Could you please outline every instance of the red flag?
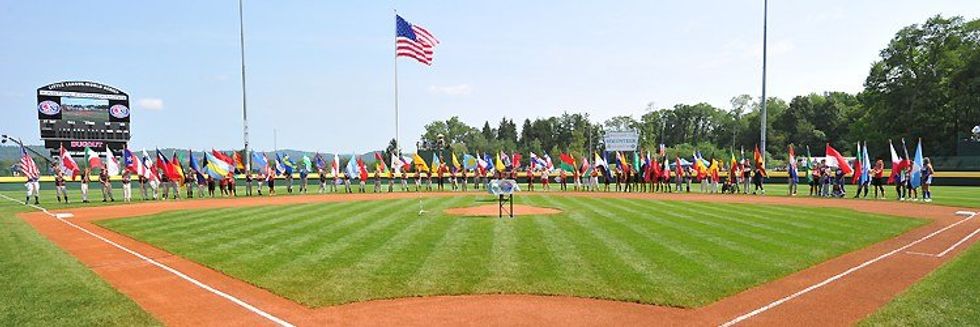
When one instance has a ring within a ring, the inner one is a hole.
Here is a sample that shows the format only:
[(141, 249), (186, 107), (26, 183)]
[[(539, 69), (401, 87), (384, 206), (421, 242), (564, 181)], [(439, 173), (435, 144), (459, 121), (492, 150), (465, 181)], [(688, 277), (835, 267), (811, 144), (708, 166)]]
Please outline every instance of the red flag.
[(845, 175), (852, 173), (851, 168), (843, 157), (838, 151), (831, 147), (829, 143), (827, 143), (826, 148), (826, 155), (834, 158), (839, 168), (842, 169)]
[(511, 158), (513, 167), (515, 169), (519, 168), (521, 165), (521, 159), (522, 157), (520, 153), (518, 153), (514, 152)]
[(854, 173), (852, 177), (852, 184), (857, 184), (861, 178), (862, 172), (862, 165), (861, 152), (860, 143), (858, 143), (857, 150), (858, 148), (856, 159), (854, 163), (854, 168), (853, 166)]
[(675, 165), (676, 176), (683, 176), (684, 174), (682, 164), (679, 157), (675, 157), (676, 164)]
[(365, 164), (362, 159), (359, 156), (357, 159), (357, 163), (359, 170), (360, 177), (362, 181), (367, 181), (368, 177), (368, 172), (366, 168)]

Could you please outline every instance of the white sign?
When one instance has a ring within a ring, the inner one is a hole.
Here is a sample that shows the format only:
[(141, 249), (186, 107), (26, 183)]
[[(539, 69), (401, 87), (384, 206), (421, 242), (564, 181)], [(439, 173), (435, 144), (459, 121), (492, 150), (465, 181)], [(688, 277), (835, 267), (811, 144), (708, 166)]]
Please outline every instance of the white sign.
[(639, 134), (635, 131), (610, 131), (605, 133), (604, 139), (605, 151), (636, 151), (638, 147), (638, 142)]

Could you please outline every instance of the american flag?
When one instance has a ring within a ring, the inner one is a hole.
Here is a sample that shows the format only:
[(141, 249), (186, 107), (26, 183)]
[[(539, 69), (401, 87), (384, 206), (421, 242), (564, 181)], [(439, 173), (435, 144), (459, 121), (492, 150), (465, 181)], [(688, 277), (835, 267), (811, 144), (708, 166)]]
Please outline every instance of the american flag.
[(21, 145), (22, 155), (20, 162), (20, 169), (22, 173), (30, 179), (36, 179), (39, 177), (40, 173), (38, 168), (32, 157), (27, 153), (26, 149)]
[(414, 25), (408, 22), (396, 14), (396, 57), (408, 57), (413, 58), (422, 63), (428, 65), (432, 64), (434, 47), (440, 43), (429, 31), (418, 25)]

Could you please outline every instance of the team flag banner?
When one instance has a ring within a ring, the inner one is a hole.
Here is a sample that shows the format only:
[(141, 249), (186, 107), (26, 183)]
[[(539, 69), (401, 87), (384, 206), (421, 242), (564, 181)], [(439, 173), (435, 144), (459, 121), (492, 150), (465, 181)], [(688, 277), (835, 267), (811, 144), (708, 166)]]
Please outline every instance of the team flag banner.
[(828, 163), (832, 158), (831, 166), (834, 164), (838, 167), (843, 171), (845, 175), (853, 173), (852, 169), (842, 155), (828, 143), (827, 142), (826, 149), (826, 155), (828, 158)]
[(426, 172), (430, 171), (428, 164), (425, 161), (420, 155), (416, 153), (413, 157), (413, 164), (415, 167), (416, 171), (422, 172)]
[(207, 163), (206, 165), (208, 174), (213, 178), (219, 180), (226, 178), (234, 169), (233, 165), (225, 161), (218, 158), (212, 153), (205, 153), (205, 159)]

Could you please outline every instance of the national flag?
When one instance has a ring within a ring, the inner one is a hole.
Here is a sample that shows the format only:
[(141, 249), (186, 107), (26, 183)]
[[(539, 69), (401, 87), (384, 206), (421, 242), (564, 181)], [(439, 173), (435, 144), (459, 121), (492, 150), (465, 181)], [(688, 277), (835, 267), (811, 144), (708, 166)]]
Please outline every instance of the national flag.
[(356, 154), (352, 154), (345, 168), (345, 172), (348, 178), (355, 179), (360, 179), (360, 170), (357, 163), (358, 160)]
[(547, 162), (542, 158), (536, 155), (535, 153), (531, 152), (529, 155), (530, 160), (532, 169), (533, 168), (539, 167), (543, 167), (542, 168), (547, 166)]
[(66, 172), (70, 172), (72, 180), (75, 180), (80, 172), (80, 168), (75, 161), (62, 145), (59, 151), (59, 155), (63, 171)]
[(582, 164), (580, 168), (580, 174), (584, 176), (584, 175), (588, 175), (590, 174), (590, 170), (591, 168), (590, 163), (586, 157), (582, 157)]
[(493, 159), (494, 158), (488, 155), (490, 154), (484, 153), (484, 160), (487, 164), (485, 169), (487, 172), (492, 171), (496, 169)]
[(570, 172), (574, 172), (576, 168), (575, 160), (573, 156), (569, 154), (565, 153), (561, 153), (559, 157), (560, 161), (560, 168), (565, 171)]
[(763, 156), (759, 148), (758, 144), (756, 144), (754, 152), (754, 159), (756, 168), (757, 168), (761, 170), (762, 176), (767, 176), (764, 157)]
[(413, 158), (413, 164), (417, 172), (426, 172), (430, 171), (430, 170), (429, 166), (421, 156), (420, 157), (418, 153), (416, 153)]
[(269, 164), (268, 160), (264, 154), (259, 152), (252, 152), (251, 156), (252, 158), (252, 170), (259, 172), (264, 172), (268, 168)]
[(503, 163), (506, 168), (511, 168), (512, 166), (512, 162), (510, 157), (506, 152), (502, 151), (500, 151), (499, 156)]
[(870, 158), (868, 154), (866, 142), (865, 143), (862, 150), (863, 165), (862, 163), (863, 168), (862, 177), (862, 183), (865, 184), (869, 183), (872, 177), (871, 174), (871, 165)]
[(468, 154), (464, 154), (463, 158), (463, 162), (462, 162), (464, 169), (469, 170), (475, 170), (478, 166), (478, 160), (473, 156)]
[(288, 154), (283, 153), (282, 160), (281, 160), (284, 167), (285, 174), (288, 175), (292, 175), (296, 169), (296, 166), (294, 162), (289, 158)]
[(915, 152), (914, 158), (911, 163), (911, 168), (910, 183), (913, 188), (918, 188), (922, 183), (922, 170), (924, 166), (924, 160), (922, 150), (922, 144), (921, 139), (919, 139)]
[(274, 175), (280, 175), (285, 174), (285, 170), (286, 170), (284, 163), (283, 165), (281, 154), (277, 153), (276, 152), (276, 157), (274, 162), (272, 163), (274, 164), (271, 170), (276, 174)]
[(497, 153), (494, 164), (495, 169), (500, 172), (506, 170), (506, 166), (502, 160), (501, 159), (500, 153)]
[(103, 168), (103, 163), (98, 153), (92, 150), (88, 147), (84, 148), (84, 152), (89, 169), (99, 168)]
[(454, 170), (458, 170), (462, 169), (462, 165), (459, 161), (454, 151), (451, 154), (451, 163)]
[(233, 172), (234, 166), (222, 159), (220, 159), (214, 155), (214, 152), (210, 153), (205, 152), (206, 168), (208, 174), (214, 179), (221, 180), (229, 176), (229, 174)]
[[(304, 154), (301, 160), (302, 164), (303, 164), (302, 168), (307, 172), (309, 172), (313, 171), (312, 168), (312, 159), (308, 157), (309, 156)], [(381, 162), (383, 165), (383, 160)]]
[[(193, 151), (188, 150), (189, 158), (189, 166), (195, 174), (197, 180), (202, 180), (204, 172), (202, 170), (200, 165), (195, 158)], [(256, 161), (254, 153), (253, 154), (253, 161)], [(260, 169), (260, 167), (251, 167), (254, 169)]]
[(172, 176), (172, 180), (176, 181), (182, 185), (184, 179), (186, 175), (184, 174), (183, 167), (181, 161), (182, 161), (178, 154), (176, 150), (175, 150), (171, 158), (172, 171), (174, 172), (174, 176)]
[(696, 151), (693, 155), (693, 167), (694, 169), (697, 174), (698, 178), (702, 178), (705, 176), (707, 168), (703, 163), (700, 157), (700, 153)]
[(608, 164), (603, 158), (598, 155), (598, 153), (595, 153), (593, 163), (596, 168), (600, 168), (600, 167), (604, 168), (608, 166)]
[(804, 163), (805, 167), (808, 171), (807, 178), (808, 182), (812, 182), (813, 180), (813, 175), (812, 171), (809, 171), (812, 167), (813, 158), (810, 149), (808, 145), (807, 146), (807, 157)]
[(166, 176), (172, 180), (176, 174), (173, 166), (164, 154), (158, 149), (156, 149), (156, 167), (160, 169)]
[(853, 172), (847, 162), (841, 154), (827, 143), (826, 148), (826, 155), (828, 159), (833, 159), (834, 163), (843, 171), (845, 175), (853, 173)]
[(127, 170), (134, 174), (138, 176), (145, 176), (146, 168), (138, 157), (127, 148), (123, 152), (123, 162)]
[(486, 160), (485, 156), (482, 157), (478, 154), (475, 156), (477, 160), (477, 168), (483, 171), (486, 171), (490, 165), (490, 161)]
[(363, 160), (360, 156), (358, 156), (356, 161), (357, 163), (359, 176), (360, 180), (365, 181), (367, 181), (369, 176), (368, 175), (368, 171), (365, 164)]
[(432, 65), (434, 48), (440, 42), (427, 30), (421, 26), (411, 24), (398, 15), (396, 15), (396, 57), (406, 57), (413, 58), (426, 65)]
[(340, 173), (340, 163), (339, 156), (338, 154), (334, 154), (332, 163), (331, 168), (331, 173), (334, 177), (338, 177)]
[(734, 172), (733, 173), (737, 175), (740, 174), (740, 166), (737, 161), (733, 150), (731, 154), (729, 170)]
[(218, 159), (223, 161), (229, 165), (233, 167), (234, 167), (235, 163), (235, 159), (231, 157), (220, 151), (218, 151), (214, 149), (212, 149), (212, 153), (214, 157)]
[(142, 157), (141, 159), (144, 166), (144, 173), (143, 177), (147, 178), (150, 182), (157, 182), (159, 179), (158, 175), (157, 168), (153, 161), (148, 154), (144, 148), (142, 152)]
[(548, 154), (545, 154), (544, 157), (545, 163), (546, 161), (546, 166), (545, 166), (548, 171), (554, 170), (554, 168), (552, 160)]
[(317, 171), (324, 171), (327, 165), (321, 154), (317, 153), (316, 153), (314, 158), (314, 162), (317, 169)]
[(638, 172), (641, 171), (641, 163), (638, 152), (634, 150), (633, 155), (633, 167), (634, 171)]
[(711, 161), (711, 165), (708, 168), (708, 172), (710, 175), (713, 181), (718, 181), (719, 179), (719, 170), (720, 170), (719, 166), (718, 161), (713, 158)]
[(105, 165), (108, 176), (115, 176), (120, 174), (120, 164), (111, 151), (108, 147), (106, 144), (106, 156)]
[(233, 151), (233, 155), (232, 156), (235, 168), (240, 171), (244, 171), (246, 169), (246, 165), (242, 156), (240, 152), (238, 151)]
[(438, 173), (438, 172), (441, 167), (441, 161), (439, 158), (436, 153), (433, 153), (429, 172), (433, 174)]
[(860, 142), (857, 142), (856, 151), (856, 158), (853, 165), (853, 169), (854, 173), (852, 177), (852, 184), (863, 183), (864, 177), (863, 175), (864, 171), (862, 166), (863, 162), (861, 152), (861, 146)]
[[(658, 154), (659, 156), (664, 157), (665, 157), (666, 151), (666, 147), (664, 143), (660, 143), (659, 145)], [(670, 160), (665, 159), (665, 162)]]
[(887, 183), (891, 184), (895, 183), (896, 176), (902, 172), (907, 166), (908, 161), (900, 157), (897, 153), (891, 140), (889, 140), (890, 153), (891, 159), (891, 171)]
[[(38, 167), (32, 157), (28, 153), (23, 145), (21, 145), (22, 154), (19, 163), (19, 168), (23, 175), (29, 178), (27, 179), (35, 180), (40, 177), (40, 172)], [(85, 149), (88, 150), (88, 148)]]

